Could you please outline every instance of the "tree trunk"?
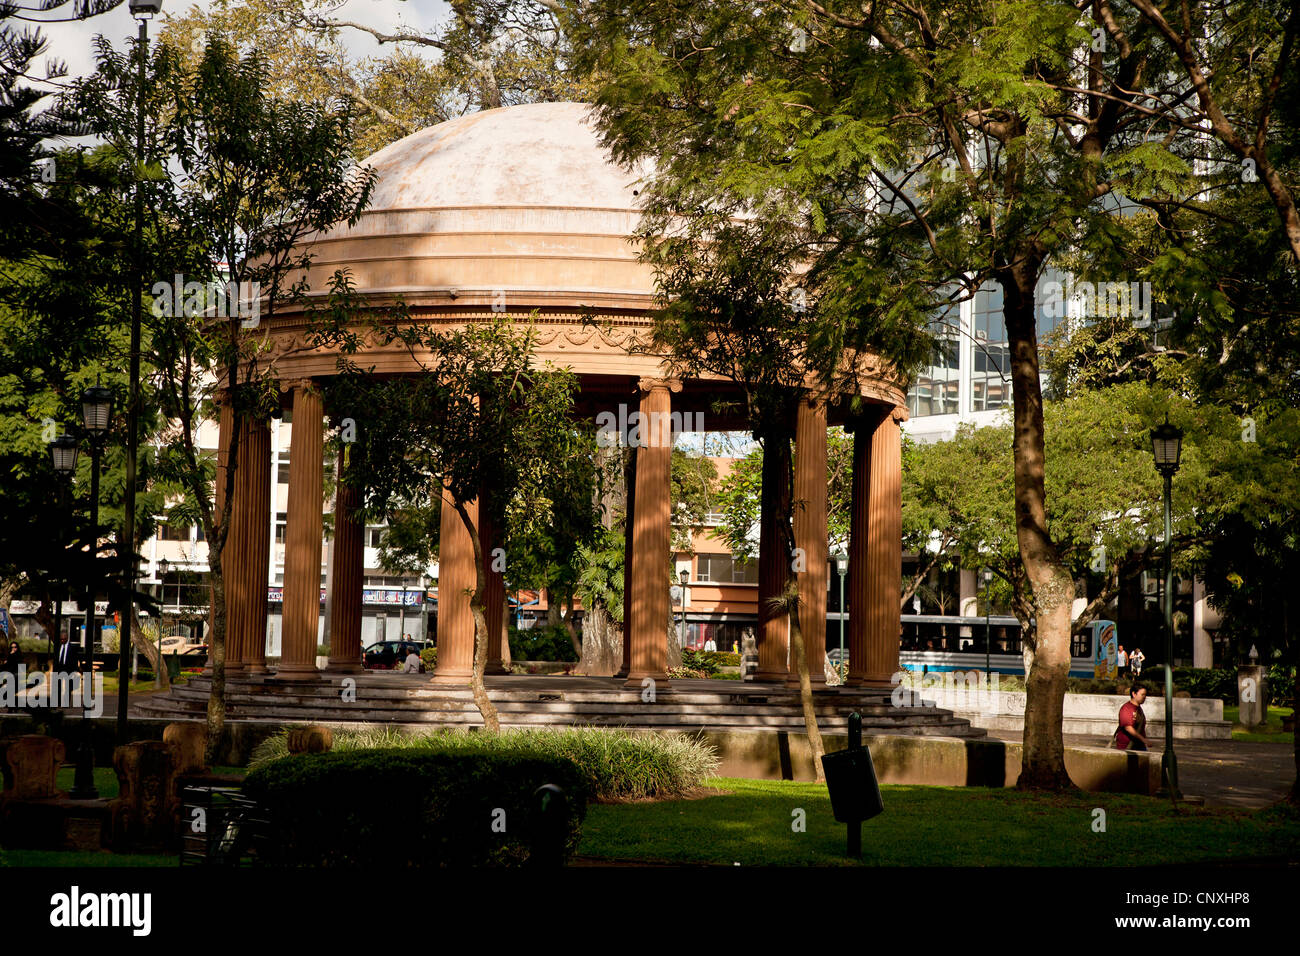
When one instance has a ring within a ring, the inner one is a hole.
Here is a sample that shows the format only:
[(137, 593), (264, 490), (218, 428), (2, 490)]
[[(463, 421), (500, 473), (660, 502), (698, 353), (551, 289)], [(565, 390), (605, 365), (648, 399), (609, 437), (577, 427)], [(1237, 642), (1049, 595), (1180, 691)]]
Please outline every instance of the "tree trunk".
[[(170, 690), (170, 677), (157, 640), (146, 635), (141, 627), (133, 627), (132, 632), (132, 643), (135, 649), (143, 653), (160, 682), (164, 690)], [(161, 636), (161, 620), (157, 626)]]
[[(484, 721), (486, 731), (499, 734), (500, 726), (498, 713), (487, 692), (484, 679), (488, 640), (484, 600), (486, 589), (486, 574), (483, 566), (481, 544), (477, 530), (464, 503), (457, 500), (454, 505), (471, 539), (476, 573), (476, 586), (471, 598), (471, 610), (475, 627), (475, 645), (473, 671), (471, 677), (471, 687), (473, 698)], [(550, 595), (548, 590), (548, 607)]]
[(1018, 789), (1065, 790), (1073, 787), (1065, 767), (1062, 725), (1064, 696), (1070, 663), (1069, 648), (1074, 584), (1048, 531), (1045, 486), (1045, 442), (1034, 302), (1034, 290), (1041, 257), (1022, 253), (1014, 265), (1001, 271), (997, 278), (1003, 289), (1013, 391), (1013, 436), (1015, 517), (1020, 557), (1033, 595), (1036, 623), (1035, 634), (1026, 638), (1023, 649), (1026, 672), (1026, 703), (1021, 774), (1017, 782)]
[(574, 596), (570, 591), (565, 598), (565, 613), (563, 619), (563, 623), (567, 632), (576, 655), (581, 661), (582, 653), (581, 638), (574, 624)]
[(822, 760), (825, 750), (816, 715), (808, 660), (800, 622), (799, 589), (799, 574), (796, 570), (793, 524), (793, 481), (791, 443), (787, 429), (778, 426), (763, 444), (765, 463), (771, 455), (772, 470), (764, 473), (765, 480), (770, 474), (775, 483), (772, 498), (777, 508), (777, 519), (774, 523), (778, 542), (778, 552), (785, 560), (786, 581), (782, 598), (788, 617), (792, 659), (799, 681), (800, 699), (816, 782), (825, 783)]
[[(680, 642), (679, 619), (680, 610), (674, 611), (674, 605), (671, 595), (673, 585), (671, 576), (668, 583), (669, 596), (669, 616), (666, 637), (666, 648), (667, 656), (666, 665), (669, 669), (682, 667), (682, 646)], [(671, 563), (672, 556), (670, 553), (669, 558)]]
[(613, 676), (621, 666), (623, 634), (621, 626), (614, 622), (604, 604), (597, 604), (585, 611), (582, 624), (581, 658), (576, 672), (584, 676)]

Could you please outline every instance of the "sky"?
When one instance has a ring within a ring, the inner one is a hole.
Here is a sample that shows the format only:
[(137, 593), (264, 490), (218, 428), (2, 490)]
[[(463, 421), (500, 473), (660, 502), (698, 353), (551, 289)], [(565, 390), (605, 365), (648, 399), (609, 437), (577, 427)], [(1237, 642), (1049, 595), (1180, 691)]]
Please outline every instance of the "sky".
[[(33, 64), (33, 73), (39, 76), (45, 75), (45, 59), (59, 59), (67, 63), (69, 77), (88, 75), (94, 71), (94, 37), (101, 34), (112, 40), (117, 48), (122, 49), (135, 37), (138, 28), (124, 1), (117, 9), (84, 21), (54, 22), (41, 26), (41, 31), (48, 39), (46, 53)], [(448, 8), (444, 0), (348, 0), (335, 14), (340, 18), (388, 30), (402, 25), (422, 31), (446, 18)], [(214, 5), (212, 0), (164, 0), (160, 19), (164, 23), (169, 15), (182, 15), (194, 7), (207, 11)], [(378, 44), (366, 34), (353, 30), (344, 32), (344, 42), (359, 56), (377, 52)], [(24, 6), (34, 6), (33, 0), (16, 0)], [(150, 35), (156, 35), (158, 27), (151, 22)], [(67, 16), (66, 12), (54, 11), (49, 16)]]

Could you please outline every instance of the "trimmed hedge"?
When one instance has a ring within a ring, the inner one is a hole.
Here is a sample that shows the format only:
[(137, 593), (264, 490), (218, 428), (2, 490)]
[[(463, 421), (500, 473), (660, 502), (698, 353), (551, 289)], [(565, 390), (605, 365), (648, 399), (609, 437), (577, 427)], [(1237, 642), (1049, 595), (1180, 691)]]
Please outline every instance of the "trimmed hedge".
[[(534, 862), (567, 860), (577, 848), (587, 797), (583, 776), (571, 761), (559, 758), (500, 753), (384, 749), (294, 756), (274, 761), (247, 775), (243, 790), (263, 806), (270, 822), (261, 856), (274, 865), (411, 867), (416, 866), (515, 866)], [(559, 786), (567, 797), (560, 821), (548, 828), (536, 793), (545, 783)], [(536, 849), (550, 847), (539, 859), (532, 859)]]
[[(577, 767), (585, 780), (588, 800), (606, 800), (683, 795), (699, 787), (718, 767), (718, 755), (705, 741), (679, 733), (634, 733), (619, 729), (583, 727), (544, 729), (508, 729), (496, 734), (448, 728), (413, 734), (392, 726), (360, 729), (341, 729), (334, 732), (333, 753), (400, 749), (405, 751), (471, 754), (511, 754), (519, 756), (564, 759)], [(255, 748), (250, 761), (251, 770), (288, 758), (287, 729), (264, 740)]]

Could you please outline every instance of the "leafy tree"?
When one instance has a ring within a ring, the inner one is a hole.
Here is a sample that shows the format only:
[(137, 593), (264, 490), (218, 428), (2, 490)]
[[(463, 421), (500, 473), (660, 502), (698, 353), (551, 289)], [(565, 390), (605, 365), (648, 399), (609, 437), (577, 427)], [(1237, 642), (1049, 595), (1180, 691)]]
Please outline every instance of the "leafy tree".
[[(833, 3), (713, 4), (686, 12), (669, 0), (647, 5), (595, 0), (577, 6), (566, 23), (581, 61), (608, 78), (597, 99), (606, 141), (620, 159), (654, 158), (658, 188), (650, 190), (651, 225), (666, 229), (678, 216), (697, 222), (738, 215), (769, 239), (801, 240), (798, 274), (825, 321), (815, 331), (840, 345), (883, 353), (904, 374), (919, 364), (916, 315), (994, 282), (1003, 294), (1013, 401), (1014, 497), (1018, 549), (1033, 598), (1037, 631), (1029, 645), (1025, 745), (1019, 787), (1068, 788), (1060, 720), (1066, 678), (1074, 582), (1049, 527), (1038, 339), (1038, 287), (1048, 268), (1075, 254), (1108, 266), (1107, 250), (1141, 199), (1185, 193), (1193, 133), (1180, 118), (1180, 93), (1165, 88), (1173, 63), (1168, 51), (1152, 50), (1139, 14), (1099, 2), (1087, 4), (1091, 25), (1074, 3), (997, 0), (955, 6), (942, 3)], [(1117, 42), (1093, 45), (1108, 29)]]
[[(420, 363), (421, 375), (400, 379), (380, 380), (357, 366), (346, 343), (340, 355), (341, 374), (334, 388), (334, 406), (352, 411), (360, 426), (345, 479), (363, 492), (369, 514), (386, 515), (393, 503), (428, 507), (434, 495), (445, 494), (443, 507), (454, 507), (472, 542), (477, 584), (470, 600), (475, 626), (475, 650), (471, 689), (488, 730), (499, 730), (499, 719), (483, 683), (488, 639), (484, 606), (486, 577), (483, 566), (483, 542), (468, 506), (478, 498), (480, 509), (491, 508), (499, 528), (507, 502), (523, 503), (543, 522), (549, 517), (555, 468), (550, 463), (578, 453), (582, 446), (569, 423), (576, 380), (569, 372), (533, 367), (533, 326), (518, 331), (508, 319), (443, 331), (401, 320), (372, 326), (377, 342), (403, 342)], [(338, 343), (345, 331), (337, 325), (318, 333)], [(384, 416), (364, 415), (359, 409), (385, 408)], [(485, 488), (495, 493), (479, 499)]]
[[(213, 416), (214, 388), (226, 388), (236, 412), (226, 448), (225, 500), (232, 501), (240, 436), (248, 414), (267, 414), (278, 401), (273, 369), (261, 358), (266, 334), (260, 324), (307, 290), (301, 275), (312, 258), (302, 240), (339, 222), (354, 222), (368, 200), (374, 173), (348, 168), (352, 114), (334, 104), (281, 100), (269, 94), (265, 62), (255, 50), (242, 57), (219, 37), (208, 42), (198, 63), (189, 68), (174, 48), (160, 43), (148, 58), (143, 88), (136, 75), (140, 52), (118, 53), (100, 37), (98, 73), (73, 87), (60, 109), (106, 141), (123, 164), (126, 182), (141, 170), (149, 217), (144, 266), (155, 300), (143, 332), (145, 376), (157, 382), (154, 401), (163, 422), (158, 435), (166, 440), (157, 474), (182, 492), (170, 511), (185, 523), (200, 522), (207, 542), (214, 611), (211, 650), (214, 680), (208, 710), (209, 747), (216, 746), (224, 720), (226, 603), (222, 570), (229, 520), (216, 512), (213, 496), (214, 461), (196, 444), (199, 424)], [(136, 154), (136, 112), (143, 96), (146, 117), (143, 159)], [(175, 275), (202, 289), (200, 294), (175, 287)]]

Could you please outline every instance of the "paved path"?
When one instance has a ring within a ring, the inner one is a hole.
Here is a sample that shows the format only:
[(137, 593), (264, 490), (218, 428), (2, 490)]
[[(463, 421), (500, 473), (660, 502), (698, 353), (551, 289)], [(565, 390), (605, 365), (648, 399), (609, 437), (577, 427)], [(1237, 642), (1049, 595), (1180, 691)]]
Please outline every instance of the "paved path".
[[(1206, 806), (1258, 808), (1268, 806), (1284, 798), (1289, 792), (1296, 777), (1294, 750), (1289, 744), (1262, 743), (1228, 740), (1181, 740), (1176, 742), (1180, 786), (1185, 794), (1205, 797)], [(1110, 741), (1109, 737), (1090, 735), (1065, 735), (1066, 746), (1106, 747)], [(1016, 731), (990, 731), (990, 736), (1009, 741), (1021, 742), (1021, 734)], [(1161, 741), (1153, 750), (1159, 752), (1164, 748)]]

